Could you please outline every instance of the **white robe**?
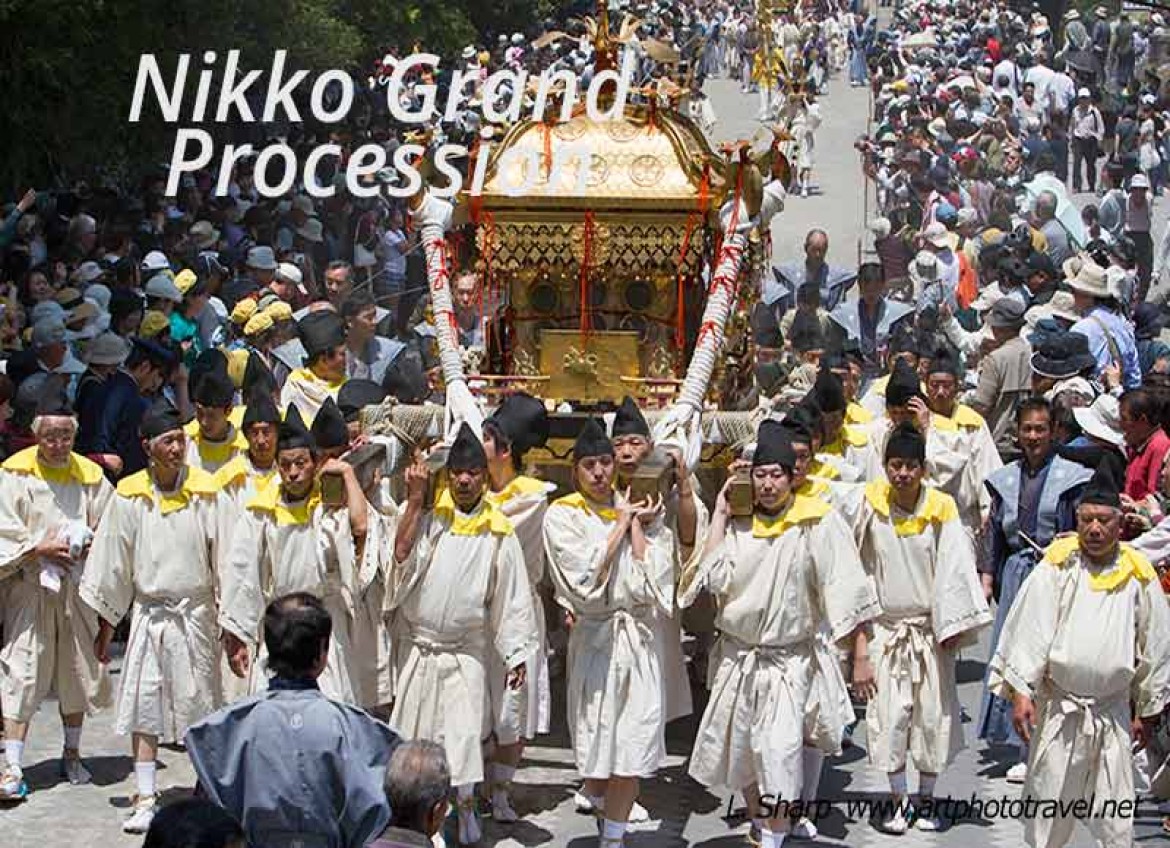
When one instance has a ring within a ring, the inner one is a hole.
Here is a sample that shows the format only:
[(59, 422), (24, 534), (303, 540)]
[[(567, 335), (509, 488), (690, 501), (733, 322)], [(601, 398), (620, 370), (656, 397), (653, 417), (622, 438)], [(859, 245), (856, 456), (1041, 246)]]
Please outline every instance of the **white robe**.
[(562, 602), (568, 605), (577, 620), (570, 635), (568, 662), (568, 723), (578, 770), (582, 778), (606, 779), (611, 776), (649, 777), (665, 763), (666, 694), (663, 667), (665, 651), (661, 629), (654, 624), (656, 615), (672, 616), (674, 603), (674, 537), (662, 520), (647, 529), (647, 550), (645, 560), (635, 559), (628, 537), (621, 542), (605, 583), (598, 582), (607, 539), (616, 522), (616, 511), (591, 506), (581, 495), (571, 495), (553, 502), (545, 515), (544, 536), (549, 568)]
[[(841, 639), (879, 612), (876, 598), (861, 564), (847, 523), (821, 499), (798, 495), (786, 513), (772, 521), (760, 517), (731, 519), (722, 543), (688, 569), (680, 586), (679, 605), (689, 605), (703, 587), (716, 595), (718, 610), (716, 624), (721, 634), (715, 652), (716, 673), (707, 707), (701, 719), (690, 764), (690, 775), (701, 783), (738, 789), (757, 782), (762, 793), (790, 799), (801, 797), (803, 741), (810, 735), (829, 749), (838, 745), (842, 727), (837, 711), (814, 695), (815, 682), (832, 674), (816, 670), (825, 657), (816, 647), (820, 626), (827, 624), (833, 641)], [(812, 715), (808, 715), (810, 702), (817, 700)]]
[(538, 634), (538, 649), (528, 660), (525, 684), (518, 691), (506, 687), (507, 665), (494, 648), (490, 654), (489, 684), (493, 715), (493, 728), (498, 744), (508, 745), (549, 732), (551, 707), (551, 684), (548, 663), (548, 645), (543, 601), (538, 590), (545, 576), (545, 557), (542, 529), (549, 496), (555, 489), (555, 485), (529, 477), (518, 477), (499, 492), (488, 492), (485, 496), (511, 523), (523, 553)]
[(538, 651), (538, 633), (523, 552), (508, 520), (483, 500), (470, 515), (449, 507), (424, 516), (413, 551), (404, 562), (392, 561), (386, 593), (387, 607), (398, 612), (397, 632), (411, 643), (400, 647), (401, 664), (391, 725), (405, 738), (427, 739), (444, 745), (454, 785), (461, 786), (483, 781), (484, 773), (481, 743), (491, 735), (492, 723), (487, 677), (491, 642), (509, 669), (526, 662)]
[(230, 424), (227, 437), (222, 442), (213, 442), (204, 438), (197, 422), (193, 421), (184, 428), (187, 435), (187, 463), (210, 473), (215, 474), (230, 463), (237, 456), (247, 451), (248, 447), (246, 439), (238, 428)]
[[(967, 446), (954, 431), (945, 430), (933, 425), (926, 430), (926, 474), (923, 485), (937, 489), (955, 499), (961, 510), (964, 505), (979, 501), (978, 490), (982, 488), (982, 481), (976, 482), (970, 475), (970, 457)], [(886, 480), (884, 456), (887, 441), (894, 428), (893, 422), (884, 415), (864, 426), (868, 436), (865, 464), (865, 480), (870, 481), (882, 481)]]
[(939, 773), (963, 747), (954, 649), (943, 649), (941, 642), (958, 635), (962, 644), (974, 643), (976, 631), (993, 620), (979, 584), (971, 539), (962, 526), (953, 499), (924, 485), (913, 515), (904, 515), (890, 499), (888, 482), (868, 483), (856, 509), (855, 528), (862, 561), (874, 582), (882, 612), (874, 622), (870, 653), (878, 691), (866, 710), (870, 761), (888, 773), (904, 769), (908, 754), (919, 772)]
[(217, 623), (218, 541), (224, 534), (222, 522), (227, 511), (210, 474), (188, 466), (178, 493), (162, 494), (156, 491), (147, 470), (121, 480), (99, 527), (79, 586), (81, 598), (111, 625), (116, 625), (133, 606), (133, 618), (122, 671), (115, 730), (120, 734), (139, 733), (155, 736), (164, 744), (181, 741), (189, 725), (222, 706), (219, 629)]
[[(1131, 700), (1139, 716), (1156, 717), (1170, 701), (1170, 608), (1152, 567), (1143, 556), (1123, 544), (1117, 561), (1102, 570), (1083, 561), (1075, 535), (1055, 539), (1018, 594), (1006, 619), (989, 672), (989, 688), (999, 696), (1010, 699), (1015, 691), (1035, 700), (1036, 716), (1023, 797), (1066, 803), (1094, 796), (1098, 810), (1105, 801), (1128, 801), (1135, 797), (1130, 735)], [(1076, 819), (1038, 816), (1025, 821), (1025, 840), (1029, 846), (1055, 848), (1070, 841)], [(1133, 845), (1133, 821), (1129, 816), (1083, 818), (1095, 838), (1108, 848)]]
[(301, 368), (292, 371), (282, 387), (280, 398), (280, 408), (286, 410), (292, 405), (296, 405), (305, 422), (312, 422), (326, 399), (331, 398), (336, 401), (338, 393), (345, 380), (329, 382), (317, 377), (309, 368)]
[[(230, 550), (232, 529), (243, 519), (247, 503), (260, 491), (279, 478), (275, 465), (266, 471), (257, 469), (252, 463), (247, 453), (244, 449), (215, 472), (216, 481), (224, 499), (228, 517), (224, 523), (228, 535), (221, 543), (221, 550)], [(221, 674), (225, 703), (232, 703), (250, 694), (251, 684), (249, 677), (239, 678), (231, 670), (225, 650), (221, 660)], [(257, 658), (253, 651), (252, 662)]]
[(362, 580), (358, 571), (347, 509), (322, 506), (317, 488), (306, 499), (290, 505), (282, 499), (280, 483), (275, 480), (251, 500), (233, 528), (230, 547), (226, 551), (222, 570), (223, 580), (219, 625), (249, 645), (255, 658), (249, 672), (249, 692), (263, 691), (267, 684), (263, 645), (263, 620), (265, 608), (274, 599), (293, 592), (308, 592), (321, 600), (332, 617), (332, 633), (326, 667), (318, 682), (323, 692), (332, 699), (357, 705), (361, 693), (355, 668), (364, 645), (356, 644), (352, 634), (355, 606)]
[(45, 697), (55, 691), (62, 714), (89, 713), (110, 703), (110, 680), (105, 668), (96, 661), (92, 645), (97, 634), (97, 615), (79, 598), (78, 585), (84, 560), (78, 560), (70, 567), (37, 560), (30, 552), (51, 532), (62, 533), (70, 525), (82, 525), (95, 530), (114, 492), (98, 465), (73, 453), (68, 468), (59, 469), (40, 465), (35, 445), (8, 458), (0, 475), (0, 579), (4, 585), (4, 602), (0, 609), (0, 626), (4, 639), (0, 649), (0, 706), (7, 719), (28, 723)]
[(932, 413), (931, 429), (936, 430), (940, 438), (950, 444), (953, 452), (968, 457), (962, 474), (953, 476), (945, 487), (939, 487), (955, 499), (964, 525), (973, 536), (979, 532), (990, 513), (991, 502), (990, 493), (984, 483), (990, 474), (1002, 467), (1002, 460), (985, 420), (968, 407), (959, 404), (952, 419)]

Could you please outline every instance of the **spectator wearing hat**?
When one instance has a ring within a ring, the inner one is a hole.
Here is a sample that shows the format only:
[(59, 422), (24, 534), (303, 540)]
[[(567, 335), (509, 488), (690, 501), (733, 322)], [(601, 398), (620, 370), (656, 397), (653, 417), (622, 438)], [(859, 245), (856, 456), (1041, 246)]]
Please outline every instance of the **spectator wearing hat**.
[(73, 354), (67, 341), (67, 334), (64, 322), (58, 317), (46, 317), (39, 320), (33, 325), (30, 336), (30, 347), (13, 355), (8, 361), (6, 371), (17, 385), (30, 375), (39, 372), (63, 375), (68, 382), (68, 394), (71, 401), (76, 397), (77, 381), (86, 368)]
[(232, 280), (224, 286), (223, 299), (228, 308), (234, 307), (235, 303), (246, 297), (254, 297), (265, 288), (271, 287), (280, 294), (277, 286), (273, 286), (278, 266), (273, 248), (266, 245), (256, 245), (249, 248), (246, 255), (244, 273)]
[[(78, 439), (88, 454), (108, 457), (102, 464), (112, 475), (121, 476), (135, 474), (146, 467), (146, 452), (138, 433), (138, 428), (151, 404), (163, 387), (168, 376), (179, 363), (177, 354), (149, 340), (135, 339), (124, 365), (106, 376), (102, 391), (90, 392), (84, 410), (78, 409)], [(122, 462), (121, 474), (114, 461), (108, 458), (117, 456)]]
[(1014, 409), (1017, 401), (1031, 393), (1031, 346), (1019, 333), (1025, 322), (1025, 308), (1018, 299), (1004, 297), (994, 303), (985, 321), (991, 330), (994, 348), (981, 363), (978, 384), (969, 405), (986, 420), (1001, 456), (1005, 462), (1018, 457), (1014, 428)]
[(205, 282), (199, 279), (193, 271), (185, 269), (175, 276), (174, 284), (182, 297), (180, 304), (170, 312), (169, 321), (171, 339), (178, 343), (183, 351), (183, 362), (189, 368), (204, 349), (204, 341), (199, 332), (198, 319), (207, 307), (210, 296)]
[(106, 396), (110, 390), (112, 380), (126, 361), (131, 351), (131, 343), (110, 331), (96, 337), (87, 347), (85, 358), (88, 367), (79, 380), (76, 404), (78, 423), (77, 450), (102, 466), (111, 479), (116, 479), (123, 467), (123, 459), (116, 454), (104, 454), (94, 449), (91, 442), (99, 430), (101, 416), (106, 404)]
[(183, 294), (175, 283), (171, 273), (158, 273), (149, 279), (144, 288), (146, 297), (147, 309), (162, 313), (169, 319), (170, 315), (183, 300)]
[(155, 310), (148, 310), (142, 317), (139, 326), (137, 337), (152, 340), (159, 344), (166, 345), (171, 344), (169, 317), (162, 312)]
[(1137, 173), (1130, 179), (1125, 216), (1125, 234), (1134, 244), (1138, 275), (1138, 301), (1144, 301), (1150, 282), (1153, 260), (1153, 243), (1151, 233), (1152, 219), (1152, 207), (1149, 194), (1150, 182), (1145, 174)]
[(1088, 348), (1088, 341), (1083, 335), (1066, 331), (1047, 335), (1036, 343), (1030, 361), (1032, 372), (1032, 392), (1052, 402), (1065, 390), (1078, 391), (1091, 400), (1098, 393), (1096, 387), (1090, 382), (1096, 363)]
[(1071, 329), (1086, 336), (1089, 341), (1090, 350), (1097, 362), (1096, 378), (1104, 382), (1106, 370), (1116, 369), (1119, 374), (1121, 386), (1127, 389), (1137, 388), (1141, 382), (1141, 370), (1132, 326), (1116, 310), (1116, 304), (1109, 289), (1106, 271), (1094, 262), (1086, 261), (1081, 264), (1074, 277), (1065, 282), (1073, 292), (1077, 311), (1082, 317)]

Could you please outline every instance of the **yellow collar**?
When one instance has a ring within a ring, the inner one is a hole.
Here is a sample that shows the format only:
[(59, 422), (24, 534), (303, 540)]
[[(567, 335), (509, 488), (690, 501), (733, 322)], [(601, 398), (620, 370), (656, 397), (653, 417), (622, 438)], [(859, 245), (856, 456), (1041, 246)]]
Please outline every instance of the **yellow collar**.
[(184, 478), (176, 492), (164, 493), (158, 491), (148, 470), (144, 470), (123, 479), (118, 483), (117, 493), (126, 498), (140, 497), (158, 504), (163, 515), (181, 510), (187, 506), (193, 496), (214, 497), (219, 490), (214, 476), (197, 467), (187, 466), (182, 473)]
[(599, 505), (588, 499), (582, 493), (576, 492), (558, 499), (555, 503), (577, 509), (594, 514), (606, 521), (616, 521), (618, 516), (616, 509)]
[(844, 457), (846, 447), (863, 448), (868, 444), (868, 434), (860, 427), (847, 424), (842, 427), (839, 436), (834, 442), (822, 445), (821, 452), (835, 456)]
[(222, 489), (251, 477), (256, 480), (257, 490), (267, 485), (276, 475), (276, 465), (265, 471), (260, 471), (253, 466), (245, 451), (240, 451), (229, 462), (221, 467), (215, 474), (217, 486)]
[(550, 484), (538, 479), (521, 475), (509, 482), (504, 488), (497, 492), (489, 490), (484, 495), (492, 506), (499, 507), (517, 497), (546, 496), (553, 488)]
[(4, 462), (2, 468), (11, 472), (31, 475), (48, 483), (63, 484), (73, 482), (83, 485), (95, 485), (103, 479), (103, 473), (100, 466), (88, 459), (75, 453), (71, 453), (67, 465), (63, 467), (55, 467), (42, 464), (39, 459), (38, 448), (34, 445), (18, 452)]
[(802, 496), (816, 498), (822, 498), (829, 492), (829, 488), (828, 484), (825, 480), (809, 475), (804, 484), (798, 488), (797, 494)]
[[(909, 516), (892, 518), (892, 523), (898, 536), (920, 535), (930, 526), (958, 519), (957, 507), (951, 497), (933, 488), (925, 486), (915, 513)], [(892, 488), (887, 480), (869, 482), (864, 490), (866, 499), (878, 514), (889, 520), (892, 513)]]
[(778, 536), (791, 528), (803, 523), (812, 523), (819, 520), (830, 511), (831, 507), (819, 498), (797, 493), (788, 509), (781, 515), (774, 517), (765, 516), (758, 513), (752, 513), (752, 535), (756, 538), (769, 538)]
[(228, 438), (223, 441), (211, 441), (202, 434), (197, 421), (192, 420), (184, 428), (187, 434), (196, 444), (199, 455), (205, 462), (218, 466), (225, 464), (240, 452), (246, 450), (248, 446), (246, 439), (238, 427), (232, 425), (229, 430)]
[[(1092, 590), (1106, 592), (1115, 590), (1132, 577), (1144, 583), (1157, 579), (1157, 573), (1146, 557), (1128, 545), (1121, 543), (1115, 567), (1098, 571), (1089, 570), (1089, 582)], [(1079, 552), (1079, 538), (1073, 533), (1055, 538), (1045, 552), (1044, 559), (1059, 567), (1063, 567), (1072, 560), (1072, 555)]]
[(508, 535), (514, 532), (511, 524), (492, 502), (485, 497), (472, 513), (464, 513), (458, 510), (449, 489), (444, 489), (437, 498), (433, 511), (436, 518), (449, 522), (449, 530), (453, 535), (466, 536), (475, 536), (490, 533), (498, 535)]
[(345, 378), (334, 381), (326, 380), (320, 377), (306, 367), (302, 367), (291, 372), (288, 379), (300, 382), (306, 382), (316, 384), (326, 388), (329, 392), (337, 392), (345, 382)]
[(832, 464), (816, 458), (814, 458), (810, 465), (808, 476), (810, 478), (817, 478), (823, 480), (834, 480), (839, 478), (840, 474), (839, 470)]
[(252, 510), (269, 513), (275, 520), (278, 526), (303, 525), (310, 522), (315, 511), (321, 503), (320, 486), (316, 481), (307, 498), (290, 505), (282, 496), (282, 489), (280, 485), (268, 485), (258, 488), (257, 492), (249, 501), (246, 507)]
[(845, 419), (845, 423), (851, 425), (862, 425), (870, 423), (874, 417), (870, 411), (856, 402), (849, 402), (846, 409)]
[(978, 430), (982, 428), (984, 420), (977, 412), (959, 403), (955, 409), (954, 415), (950, 417), (943, 416), (937, 413), (931, 413), (931, 424), (942, 431), (953, 432), (960, 429), (969, 430)]

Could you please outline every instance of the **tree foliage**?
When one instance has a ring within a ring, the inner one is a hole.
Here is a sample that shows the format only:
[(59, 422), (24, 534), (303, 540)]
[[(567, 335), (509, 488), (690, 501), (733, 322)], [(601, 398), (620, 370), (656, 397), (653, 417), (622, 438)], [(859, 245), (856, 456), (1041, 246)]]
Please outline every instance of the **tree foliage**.
[(337, 68), (364, 72), (388, 50), (401, 54), (418, 44), (445, 57), (455, 56), (466, 43), (485, 43), (499, 32), (522, 31), (534, 36), (534, 27), (560, 5), (555, 0), (197, 0), (0, 0), (0, 88), (4, 93), (4, 108), (0, 110), (0, 197), (29, 186), (55, 187), (72, 178), (119, 177), (133, 173), (145, 163), (166, 161), (175, 131), (151, 117), (136, 125), (127, 122), (140, 55), (154, 53), (164, 69), (173, 69), (181, 52), (193, 56), (187, 84), (193, 88), (205, 49), (218, 52), (216, 84), (228, 49), (241, 49), (241, 69), (268, 69), (275, 49), (288, 49), (290, 66), (318, 70)]

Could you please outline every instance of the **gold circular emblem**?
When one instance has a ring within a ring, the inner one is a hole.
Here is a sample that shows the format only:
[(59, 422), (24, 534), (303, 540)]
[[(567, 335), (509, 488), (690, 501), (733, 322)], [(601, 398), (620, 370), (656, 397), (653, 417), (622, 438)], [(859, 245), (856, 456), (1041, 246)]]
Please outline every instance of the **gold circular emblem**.
[(664, 168), (658, 157), (648, 154), (644, 154), (634, 158), (629, 167), (630, 178), (637, 185), (648, 188), (657, 184), (661, 179), (664, 173)]

